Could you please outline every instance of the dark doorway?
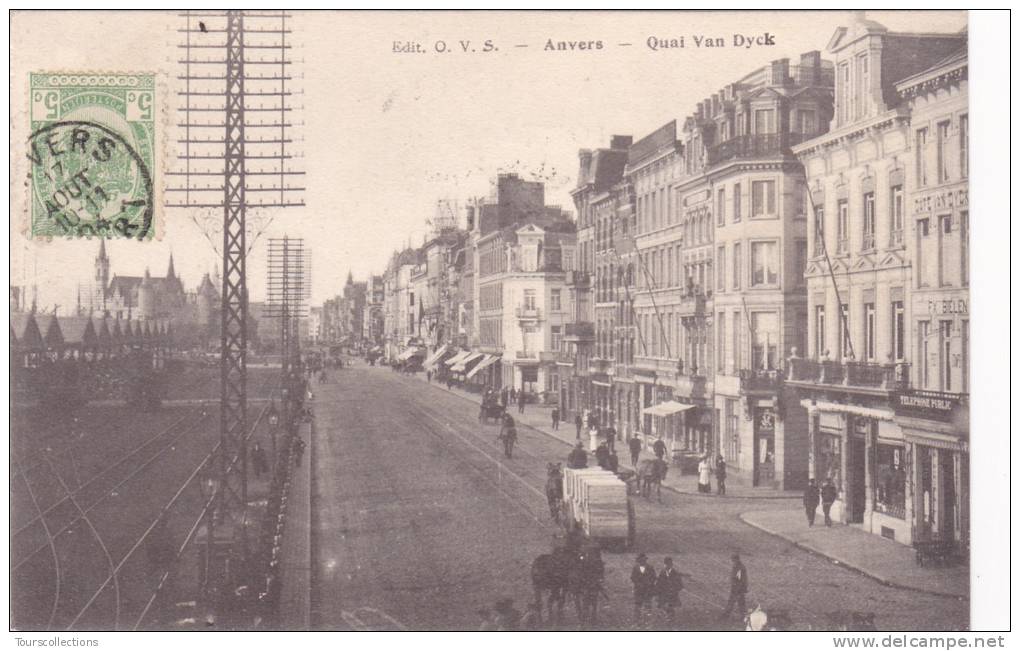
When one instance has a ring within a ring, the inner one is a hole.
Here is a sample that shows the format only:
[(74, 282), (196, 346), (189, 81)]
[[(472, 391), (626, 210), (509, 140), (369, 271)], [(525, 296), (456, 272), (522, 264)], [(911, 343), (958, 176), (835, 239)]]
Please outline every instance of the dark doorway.
[(955, 487), (956, 483), (954, 458), (952, 453), (947, 451), (940, 451), (939, 457), (940, 473), (939, 471), (940, 495), (942, 510), (938, 536), (943, 540), (951, 540), (955, 539), (956, 517), (956, 492)]
[(848, 523), (862, 523), (864, 518), (865, 502), (865, 468), (866, 464), (865, 441), (851, 437), (849, 441), (848, 472), (848, 484), (847, 488), (849, 495), (848, 506)]

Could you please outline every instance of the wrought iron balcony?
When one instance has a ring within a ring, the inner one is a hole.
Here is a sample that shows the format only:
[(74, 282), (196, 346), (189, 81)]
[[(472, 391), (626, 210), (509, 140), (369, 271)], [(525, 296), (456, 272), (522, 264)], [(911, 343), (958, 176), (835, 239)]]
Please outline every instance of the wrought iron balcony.
[(909, 363), (904, 362), (884, 364), (791, 358), (788, 365), (787, 381), (832, 386), (837, 386), (872, 389), (887, 391), (900, 390), (909, 387)]
[(592, 322), (582, 321), (582, 322), (570, 323), (564, 324), (564, 340), (577, 341), (590, 341), (594, 340), (594, 325)]
[(783, 375), (781, 370), (750, 370), (744, 369), (739, 372), (740, 384), (741, 391), (745, 393), (754, 392), (768, 392), (770, 393), (778, 391), (782, 384)]
[(527, 320), (537, 320), (541, 319), (541, 309), (534, 307), (518, 306), (515, 311), (515, 314), (518, 319)]
[(790, 148), (805, 140), (805, 136), (798, 133), (775, 133), (739, 136), (707, 148), (707, 164), (710, 166), (730, 160), (774, 157), (778, 156), (791, 155)]

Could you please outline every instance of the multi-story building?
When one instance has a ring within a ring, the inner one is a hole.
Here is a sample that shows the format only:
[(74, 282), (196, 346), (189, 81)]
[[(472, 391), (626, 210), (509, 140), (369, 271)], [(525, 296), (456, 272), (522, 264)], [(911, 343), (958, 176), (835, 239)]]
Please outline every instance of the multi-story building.
[[(683, 209), (710, 215), (715, 275), (704, 273), (706, 285), (702, 285), (703, 256), (697, 256), (698, 271), (687, 287), (694, 290), (689, 306), (704, 301), (713, 314), (714, 332), (708, 328), (709, 342), (698, 332), (696, 347), (712, 351), (713, 360), (701, 359), (702, 350), (684, 351), (702, 367), (714, 367), (714, 417), (718, 439), (713, 446), (734, 475), (743, 475), (752, 485), (803, 488), (807, 480), (806, 413), (794, 397), (784, 396), (781, 373), (782, 357), (793, 348), (804, 350), (807, 307), (804, 271), (807, 260), (807, 217), (805, 208), (803, 168), (789, 148), (826, 131), (832, 115), (833, 66), (814, 51), (802, 55), (797, 66), (785, 59), (778, 59), (734, 82), (701, 103), (690, 124), (689, 147), (699, 138), (705, 153), (691, 163), (693, 175), (683, 186), (697, 188), (682, 197)], [(685, 221), (696, 239), (700, 218)]]
[(378, 275), (370, 275), (366, 282), (365, 303), (363, 311), (363, 318), (362, 337), (367, 346), (379, 345), (382, 341), (385, 327), (384, 316), (384, 301), (385, 293), (383, 277)]
[(573, 269), (576, 241), (574, 224), (561, 209), (544, 205), (544, 186), (540, 183), (524, 181), (512, 174), (499, 174), (492, 197), (479, 205), (471, 238), (475, 256), (474, 300), (478, 338), (477, 351), (501, 359), (489, 365), (492, 386), (511, 386), (533, 393), (559, 393), (555, 350), (560, 346), (567, 314), (564, 291), (566, 272)]
[(407, 248), (402, 251), (394, 253), (384, 275), (384, 297), (385, 355), (390, 359), (394, 359), (406, 349), (413, 338), (417, 336), (417, 305), (411, 282), (412, 271), (420, 264), (420, 250)]
[[(609, 303), (606, 285), (609, 279), (608, 267), (617, 268), (613, 259), (613, 236), (616, 226), (617, 185), (621, 182), (632, 138), (628, 136), (612, 136), (609, 149), (580, 150), (578, 181), (571, 193), (577, 212), (577, 249), (576, 270), (568, 275), (566, 288), (571, 319), (564, 324), (564, 347), (558, 364), (566, 381), (561, 385), (560, 400), (564, 419), (582, 410), (608, 405), (609, 369), (591, 368), (592, 360), (612, 358), (610, 351), (614, 340), (614, 308)], [(593, 298), (602, 303), (596, 308), (593, 304)]]
[[(909, 389), (913, 362), (917, 379), (939, 367), (939, 346), (948, 341), (947, 367), (960, 347), (962, 320), (950, 313), (942, 324), (941, 301), (935, 309), (913, 299), (915, 292), (938, 294), (943, 285), (961, 282), (959, 263), (943, 277), (936, 257), (940, 243), (951, 243), (964, 208), (957, 205), (953, 187), (960, 180), (953, 135), (959, 124), (962, 89), (952, 87), (937, 70), (917, 85), (910, 80), (925, 77), (932, 62), (945, 58), (965, 45), (965, 34), (896, 33), (859, 15), (852, 25), (837, 30), (827, 46), (836, 66), (834, 114), (828, 132), (794, 147), (806, 170), (809, 247), (807, 270), (807, 349), (790, 360), (786, 384), (797, 389), (809, 414), (809, 475), (833, 481), (839, 490), (836, 516), (868, 531), (907, 543), (931, 529), (943, 535), (960, 536), (962, 459), (966, 450), (965, 438), (934, 432), (919, 437), (915, 418), (907, 428), (897, 413), (937, 409), (946, 402), (939, 394), (919, 394)], [(912, 108), (926, 116), (914, 129)], [(913, 224), (907, 218), (907, 206), (912, 206)]]

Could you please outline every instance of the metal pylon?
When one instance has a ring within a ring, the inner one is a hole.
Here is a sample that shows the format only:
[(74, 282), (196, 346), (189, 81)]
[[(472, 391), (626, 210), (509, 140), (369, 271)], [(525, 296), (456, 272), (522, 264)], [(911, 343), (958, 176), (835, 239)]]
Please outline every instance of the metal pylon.
[[(245, 234), (245, 123), (244, 16), (241, 11), (227, 11), (226, 64), (224, 202), (221, 346), (221, 444), (218, 459), (220, 477), (219, 510), (243, 522), (247, 501), (247, 473), (244, 449), (247, 426), (246, 373), (247, 327), (246, 249)], [(246, 545), (241, 544), (242, 555), (247, 553)]]

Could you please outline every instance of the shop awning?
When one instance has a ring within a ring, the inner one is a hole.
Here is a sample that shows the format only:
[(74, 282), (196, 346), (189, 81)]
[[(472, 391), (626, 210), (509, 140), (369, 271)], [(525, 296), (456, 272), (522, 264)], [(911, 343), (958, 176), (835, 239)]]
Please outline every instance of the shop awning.
[(429, 369), (434, 366), (435, 366), (439, 359), (445, 354), (449, 347), (448, 345), (444, 344), (438, 349), (430, 356), (426, 359), (423, 365), (425, 369)]
[(481, 361), (467, 374), (466, 378), (469, 379), (473, 377), (478, 373), (501, 359), (501, 356), (485, 355), (485, 358)]
[(419, 353), (419, 348), (411, 347), (402, 352), (397, 358), (397, 361), (405, 361), (409, 359), (415, 355)]
[(460, 351), (452, 357), (444, 361), (443, 363), (448, 366), (453, 366), (466, 357), (471, 354), (471, 351)]
[(695, 405), (681, 403), (674, 401), (666, 401), (643, 409), (642, 413), (644, 414), (663, 417), (693, 409)]
[(454, 372), (463, 372), (467, 370), (467, 365), (483, 357), (484, 353), (470, 353), (458, 363), (454, 365), (451, 369)]

